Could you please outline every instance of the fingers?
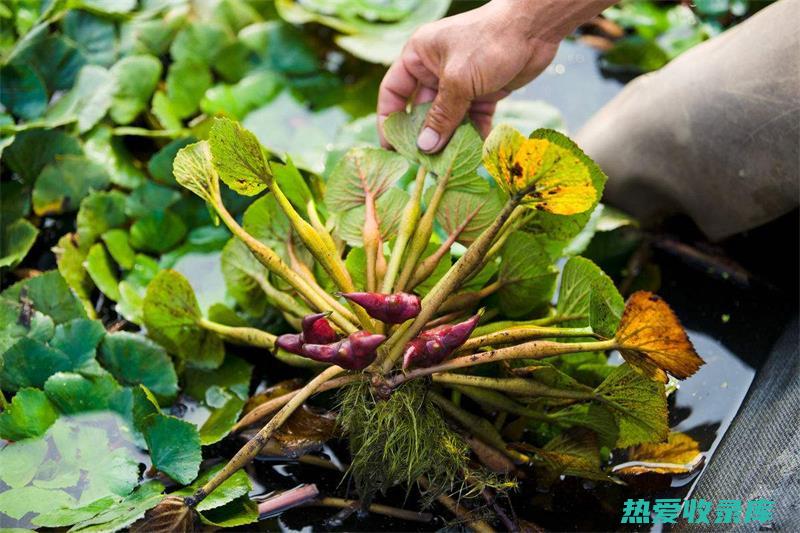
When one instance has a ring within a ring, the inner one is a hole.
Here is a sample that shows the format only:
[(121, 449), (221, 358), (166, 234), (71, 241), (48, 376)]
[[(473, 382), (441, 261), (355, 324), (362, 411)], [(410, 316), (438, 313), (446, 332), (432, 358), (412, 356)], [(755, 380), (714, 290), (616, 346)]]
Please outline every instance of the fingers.
[(387, 72), (380, 86), (377, 107), (378, 128), (381, 144), (385, 148), (391, 147), (385, 139), (383, 132), (383, 123), (388, 115), (395, 112), (404, 110), (407, 102), (417, 87), (417, 79), (408, 71), (402, 57), (394, 62)]
[(435, 153), (439, 151), (446, 145), (454, 131), (461, 122), (470, 106), (471, 102), (458, 88), (444, 79), (439, 84), (438, 91), (427, 114), (424, 125), (417, 139), (417, 145), (420, 150), (426, 153)]

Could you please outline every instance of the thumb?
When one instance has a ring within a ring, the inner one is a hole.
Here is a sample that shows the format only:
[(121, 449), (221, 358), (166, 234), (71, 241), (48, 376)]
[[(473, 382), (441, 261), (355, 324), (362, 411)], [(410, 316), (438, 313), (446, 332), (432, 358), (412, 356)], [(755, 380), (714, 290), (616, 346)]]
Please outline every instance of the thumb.
[(417, 146), (423, 153), (438, 153), (447, 143), (455, 130), (461, 122), (470, 106), (470, 100), (448, 83), (440, 83), (438, 92), (427, 114), (424, 125), (417, 139)]

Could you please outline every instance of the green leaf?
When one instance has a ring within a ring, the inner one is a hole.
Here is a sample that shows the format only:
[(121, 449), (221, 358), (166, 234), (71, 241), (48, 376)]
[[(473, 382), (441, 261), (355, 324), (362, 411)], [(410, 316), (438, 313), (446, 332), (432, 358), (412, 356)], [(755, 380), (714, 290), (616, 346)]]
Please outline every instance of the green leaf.
[(91, 12), (102, 14), (122, 14), (127, 13), (135, 9), (137, 3), (136, 0), (75, 0), (75, 7), (81, 8)]
[(228, 355), (219, 368), (212, 370), (193, 368), (187, 368), (185, 372), (185, 393), (199, 401), (204, 401), (210, 388), (215, 387), (222, 388), (231, 392), (239, 398), (245, 400), (249, 398), (249, 390), (253, 366), (240, 358)]
[(144, 516), (145, 512), (159, 503), (163, 497), (164, 485), (158, 481), (148, 481), (140, 486), (117, 505), (104, 510), (93, 517), (76, 524), (70, 531), (85, 533), (97, 533), (122, 530)]
[(106, 496), (106, 497), (96, 500), (86, 505), (78, 507), (65, 507), (41, 514), (32, 520), (34, 525), (46, 527), (62, 527), (69, 526), (78, 522), (91, 519), (100, 513), (116, 506), (122, 501), (122, 498), (115, 496)]
[(246, 495), (240, 497), (222, 506), (211, 510), (200, 512), (199, 515), (202, 522), (213, 527), (236, 527), (257, 522), (259, 516), (258, 505)]
[(327, 208), (333, 212), (342, 213), (365, 204), (368, 195), (377, 201), (381, 196), (392, 188), (405, 174), (408, 170), (409, 166), (406, 160), (399, 154), (378, 148), (361, 147), (349, 150), (334, 168), (329, 176), (325, 193), (325, 203)]
[(209, 417), (201, 427), (199, 432), (202, 445), (209, 445), (219, 441), (229, 434), (232, 428), (236, 423), (245, 404), (245, 400), (231, 395), (222, 406), (211, 409), (211, 413)]
[(47, 90), (43, 81), (33, 69), (23, 64), (11, 64), (0, 67), (0, 103), (21, 119), (30, 120), (37, 118), (44, 112), (47, 104)]
[(554, 291), (558, 271), (552, 264), (549, 256), (542, 248), (535, 236), (519, 230), (510, 235), (502, 249), (502, 262), (500, 268), (500, 281), (502, 285), (498, 293), (502, 311), (509, 317), (521, 317), (547, 304), (550, 300)]
[(210, 66), (227, 43), (229, 39), (224, 29), (219, 24), (196, 22), (185, 27), (175, 38), (170, 48), (170, 52), (174, 61), (191, 60), (193, 59)]
[(90, 246), (81, 246), (76, 233), (69, 233), (62, 236), (53, 250), (56, 256), (58, 270), (69, 286), (81, 301), (88, 316), (94, 317), (94, 307), (90, 299), (94, 288), (94, 284), (83, 265)]
[(120, 229), (112, 229), (102, 234), (101, 238), (105, 244), (108, 251), (111, 256), (122, 269), (126, 270), (130, 270), (134, 265), (136, 253), (130, 245), (127, 231)]
[(107, 192), (94, 192), (90, 194), (81, 202), (76, 221), (78, 238), (82, 246), (87, 246), (92, 243), (101, 235), (111, 229), (122, 227), (128, 221), (124, 211), (125, 201), (125, 195), (118, 191), (109, 191)]
[(454, 133), (446, 146), (440, 153), (432, 155), (420, 152), (417, 147), (417, 138), (423, 126), (426, 114), (431, 104), (416, 105), (410, 113), (400, 112), (394, 113), (388, 117), (384, 123), (384, 134), (391, 145), (401, 154), (411, 160), (423, 165), (429, 170), (440, 176), (450, 173), (451, 178), (473, 173), (481, 162), (480, 156), (481, 148), (483, 144), (479, 134), (469, 122), (459, 126)]
[(107, 332), (100, 321), (79, 318), (56, 326), (54, 334), (49, 342), (50, 346), (63, 352), (71, 359), (74, 368), (80, 368), (94, 358), (96, 348)]
[(62, 124), (76, 121), (80, 134), (89, 131), (104, 117), (111, 107), (114, 94), (116, 90), (116, 80), (110, 71), (102, 67), (94, 65), (86, 65), (80, 71), (76, 82), (72, 89), (58, 100), (48, 111), (45, 118), (49, 122), (53, 124)]
[(261, 316), (265, 311), (267, 300), (263, 287), (268, 281), (268, 271), (252, 254), (244, 243), (236, 238), (231, 238), (224, 248), (221, 255), (221, 266), (227, 289), (230, 294), (241, 308), (253, 316)]
[(250, 73), (233, 85), (223, 84), (218, 84), (207, 90), (200, 103), (201, 110), (208, 115), (224, 114), (233, 119), (242, 120), (249, 112), (266, 103), (276, 96), (283, 87), (282, 79), (274, 72), (265, 70), (258, 70)]
[(140, 335), (126, 332), (117, 332), (106, 336), (100, 348), (99, 358), (104, 367), (122, 383), (126, 385), (143, 384), (164, 402), (171, 400), (178, 392), (177, 376), (172, 363), (165, 350), (157, 344)]
[(489, 189), (488, 184), (478, 177), (487, 186), (482, 193), (474, 193), (448, 188), (443, 195), (436, 214), (436, 220), (448, 235), (461, 229), (457, 241), (466, 246), (476, 239), (495, 219), (505, 203), (498, 191)]
[[(241, 496), (247, 495), (252, 488), (250, 480), (248, 476), (244, 470), (239, 470), (221, 484), (201, 502), (197, 506), (197, 511), (206, 511), (220, 507), (228, 503)], [(224, 464), (219, 464), (202, 473), (191, 485), (174, 492), (173, 495), (187, 497), (192, 495), (218, 473), (224, 466)]]
[(33, 183), (45, 166), (55, 161), (58, 156), (83, 154), (79, 140), (75, 137), (70, 136), (60, 130), (48, 130), (38, 129), (18, 133), (15, 138), (14, 143), (3, 152), (3, 161), (27, 183)]
[(290, 157), (287, 155), (285, 164), (274, 162), (269, 163), (275, 179), (282, 191), (293, 205), (300, 211), (305, 212), (308, 208), (308, 203), (314, 199), (308, 185), (302, 175), (296, 167)]
[[(440, 259), (432, 273), (422, 282), (415, 287), (414, 292), (423, 297), (428, 294), (435, 285), (447, 272), (452, 264), (451, 252), (448, 252)], [(426, 245), (426, 249), (422, 252), (421, 260), (425, 260), (436, 251), (439, 247), (438, 243), (431, 242)], [(477, 287), (476, 290), (482, 287)]]
[(242, 195), (251, 196), (258, 194), (267, 187), (272, 178), (272, 174), (267, 161), (267, 156), (255, 135), (243, 127), (238, 123), (225, 118), (215, 118), (209, 134), (209, 143), (213, 164), (222, 180), (232, 189)]
[(615, 335), (620, 324), (621, 316), (624, 309), (624, 302), (622, 297), (609, 277), (604, 274), (592, 282), (589, 309), (589, 324), (594, 332), (604, 337), (610, 338)]
[(175, 157), (173, 165), (173, 171), (176, 181), (181, 185), (209, 203), (213, 205), (219, 193), (218, 174), (212, 162), (211, 150), (207, 141), (201, 141), (186, 146), (180, 149)]
[(50, 400), (62, 414), (73, 414), (94, 411), (106, 411), (115, 405), (115, 401), (123, 389), (110, 374), (86, 377), (79, 374), (67, 372), (56, 372), (44, 384), (44, 390)]
[(127, 189), (133, 189), (145, 182), (146, 176), (139, 164), (127, 149), (123, 137), (113, 136), (111, 128), (106, 125), (101, 125), (94, 128), (85, 138), (84, 148), (88, 158), (101, 165), (108, 171), (113, 183)]
[(170, 130), (179, 130), (183, 128), (183, 123), (178, 114), (172, 102), (163, 90), (157, 89), (154, 94), (152, 100), (151, 112), (160, 123), (163, 129)]
[[(624, 307), (624, 303), (613, 282), (600, 268), (591, 261), (582, 257), (573, 257), (568, 260), (563, 269), (557, 306), (557, 312), (561, 317), (574, 317), (562, 323), (567, 327), (576, 327), (597, 326), (596, 333), (604, 336), (613, 337), (617, 327)], [(591, 310), (594, 303), (595, 319), (593, 323), (590, 319)]]
[(2, 232), (2, 240), (0, 243), (0, 268), (7, 267), (14, 268), (22, 261), (33, 246), (39, 233), (38, 229), (25, 219), (21, 218), (11, 223), (3, 225)]
[[(376, 205), (380, 233), (383, 242), (390, 242), (396, 235), (403, 209), (409, 199), (408, 193), (400, 188), (392, 187), (377, 200)], [(346, 211), (337, 217), (336, 234), (351, 246), (363, 246), (363, 229), (366, 213), (364, 205)]]
[(30, 388), (23, 388), (16, 393), (11, 402), (10, 406), (0, 413), (0, 437), (7, 440), (16, 441), (31, 437), (37, 437), (43, 434), (52, 424), (58, 418), (58, 414), (52, 404), (41, 390)]
[(245, 212), (243, 218), (243, 227), (252, 236), (270, 247), (278, 253), (284, 261), (289, 262), (289, 255), (287, 249), (289, 244), (293, 245), (296, 253), (300, 252), (300, 259), (308, 258), (308, 253), (302, 244), (292, 237), (293, 231), (288, 219), (278, 204), (274, 196), (268, 194), (259, 198), (251, 204)]
[(545, 483), (554, 482), (560, 475), (567, 475), (602, 481), (608, 480), (608, 475), (601, 470), (598, 443), (594, 433), (578, 429), (573, 429), (558, 435), (549, 441), (542, 450), (537, 450), (537, 455), (543, 460), (546, 472), (543, 476)]
[(79, 10), (72, 10), (67, 13), (63, 21), (63, 34), (71, 40), (89, 64), (99, 65), (107, 67), (114, 63), (118, 49), (117, 42), (116, 28), (113, 21)]
[(7, 299), (22, 301), (22, 296), (29, 299), (35, 309), (51, 317), (57, 323), (66, 322), (75, 318), (86, 318), (86, 314), (79, 300), (70, 290), (58, 271), (53, 270), (37, 276), (23, 280), (13, 285), (0, 294)]
[(37, 215), (59, 214), (77, 210), (80, 202), (85, 197), (94, 189), (98, 190), (106, 188), (110, 181), (109, 176), (102, 167), (82, 157), (66, 156), (45, 167), (37, 179), (33, 191), (33, 208)]
[(615, 448), (619, 435), (619, 431), (616, 420), (612, 412), (607, 408), (601, 405), (594, 403), (578, 403), (550, 413), (559, 423), (578, 426), (594, 431), (598, 438), (598, 445), (611, 449)]
[(182, 119), (193, 115), (197, 112), (201, 99), (211, 85), (212, 81), (212, 76), (208, 66), (204, 63), (195, 59), (185, 59), (174, 63), (170, 66), (166, 80), (166, 95), (169, 100), (171, 109), (177, 118)]
[(615, 369), (595, 391), (612, 407), (619, 426), (619, 437), (615, 447), (622, 448), (646, 442), (662, 442), (666, 440), (669, 432), (665, 389), (663, 384), (649, 379), (635, 370), (626, 363)]
[(101, 292), (113, 301), (119, 300), (118, 280), (117, 275), (116, 268), (112, 259), (102, 243), (96, 243), (90, 249), (86, 257), (85, 267), (89, 275), (92, 279), (94, 283)]
[[(134, 456), (135, 448), (121, 419), (117, 415), (103, 414), (58, 419), (41, 438), (21, 440), (0, 450), (0, 477), (13, 488), (0, 494), (0, 511), (17, 521), (32, 512), (28, 519), (36, 521), (39, 514), (49, 514), (80, 506), (108, 497), (117, 499), (129, 493), (137, 483), (138, 469)], [(19, 470), (19, 465), (25, 465), (25, 472)], [(7, 471), (5, 464), (12, 468)]]
[(136, 249), (161, 254), (173, 248), (182, 241), (186, 234), (187, 229), (183, 221), (179, 216), (168, 210), (163, 210), (150, 213), (134, 222), (130, 229), (130, 243)]
[(189, 281), (176, 271), (164, 270), (159, 273), (148, 286), (143, 308), (144, 320), (150, 336), (170, 351), (185, 359), (189, 365), (204, 368), (218, 368), (224, 357), (224, 348), (221, 340), (217, 335), (199, 327), (198, 323), (201, 318), (200, 309)]
[(164, 211), (181, 199), (181, 193), (172, 188), (160, 185), (152, 181), (148, 181), (135, 189), (127, 196), (125, 210), (127, 215), (133, 218), (142, 218), (147, 216), (153, 211)]
[(155, 180), (166, 185), (172, 185), (176, 183), (173, 173), (173, 164), (178, 151), (182, 148), (197, 141), (194, 137), (187, 137), (176, 139), (170, 142), (153, 155), (148, 162), (148, 171)]
[(128, 124), (136, 118), (146, 108), (160, 78), (162, 69), (161, 63), (156, 57), (149, 55), (127, 56), (119, 61), (110, 70), (116, 79), (117, 89), (112, 101), (111, 116), (114, 121), (120, 124)]
[(201, 442), (196, 427), (190, 423), (172, 416), (156, 414), (148, 417), (144, 434), (154, 466), (180, 484), (188, 484), (197, 476), (201, 460)]

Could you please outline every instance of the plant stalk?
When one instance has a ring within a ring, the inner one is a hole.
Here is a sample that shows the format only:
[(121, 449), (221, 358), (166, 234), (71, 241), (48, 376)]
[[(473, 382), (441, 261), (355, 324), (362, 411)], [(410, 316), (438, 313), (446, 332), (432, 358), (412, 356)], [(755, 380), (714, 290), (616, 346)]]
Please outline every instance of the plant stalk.
[[(382, 515), (405, 520), (425, 523), (429, 522), (433, 519), (433, 515), (429, 513), (413, 511), (389, 506), (380, 504), (370, 504), (367, 508), (370, 512)], [(360, 501), (356, 500), (331, 497), (324, 497), (312, 501), (305, 505), (315, 506), (316, 505), (346, 509), (357, 509), (362, 505)]]
[[(273, 179), (270, 189), (282, 210), (286, 215), (295, 231), (310, 252), (328, 274), (341, 292), (354, 292), (355, 288), (343, 262), (338, 254), (327, 245), (325, 239), (320, 236), (311, 224), (301, 217)], [(360, 306), (351, 305), (363, 329), (371, 331), (375, 328), (372, 319)]]
[(456, 353), (472, 352), (485, 346), (492, 346), (512, 344), (536, 339), (564, 337), (597, 337), (590, 327), (576, 328), (564, 328), (529, 325), (523, 325), (497, 331), (470, 338), (458, 349)]
[(437, 373), (446, 372), (451, 370), (512, 359), (541, 359), (549, 357), (574, 353), (612, 350), (618, 347), (616, 340), (611, 340), (564, 343), (536, 340), (521, 344), (484, 352), (472, 354), (454, 358), (437, 365), (425, 368), (418, 368), (405, 373), (399, 373), (387, 379), (386, 384), (391, 388), (395, 388), (401, 384), (412, 379)]
[(379, 251), (380, 237), (380, 233), (375, 204), (375, 200), (374, 195), (370, 192), (366, 192), (365, 201), (365, 218), (362, 232), (366, 263), (366, 287), (368, 292), (376, 292), (378, 283), (377, 264)]
[(382, 369), (384, 373), (389, 372), (402, 355), (406, 343), (415, 337), (435, 315), (441, 305), (473, 271), (476, 266), (480, 264), (481, 259), (491, 245), (494, 239), (518, 204), (524, 196), (519, 194), (511, 197), (493, 223), (485, 229), (460, 258), (436, 284), (422, 301), (422, 308), (420, 314), (411, 322), (407, 322), (399, 327), (387, 342), (389, 346), (386, 357), (382, 360)]
[[(267, 401), (248, 412), (233, 426), (231, 432), (235, 433), (265, 418), (285, 405), (303, 389), (299, 389), (287, 393)], [(318, 387), (316, 392), (321, 392), (333, 389), (353, 383), (365, 378), (360, 374), (351, 374), (327, 381)]]
[(447, 238), (439, 247), (435, 252), (420, 262), (412, 279), (406, 290), (412, 290), (418, 285), (426, 280), (435, 270), (439, 263), (474, 217), (485, 204), (485, 201), (469, 214), (465, 219)]
[(331, 366), (319, 374), (301, 389), (297, 393), (263, 428), (240, 449), (216, 475), (194, 493), (187, 501), (187, 505), (194, 507), (237, 471), (242, 468), (254, 459), (272, 435), (291, 415), (299, 407), (324, 383), (346, 370), (337, 366)]
[(439, 310), (442, 313), (448, 313), (460, 310), (464, 311), (473, 307), (483, 299), (493, 294), (502, 288), (505, 283), (501, 280), (497, 280), (492, 283), (484, 287), (477, 291), (466, 291), (452, 295), (443, 302)]
[(267, 349), (273, 349), (275, 344), (276, 336), (264, 331), (255, 328), (247, 327), (234, 327), (221, 324), (203, 318), (199, 318), (198, 324), (202, 328), (216, 333), (226, 340), (239, 344), (247, 345)]
[(403, 256), (407, 245), (414, 232), (419, 217), (421, 200), (426, 174), (427, 172), (424, 166), (420, 166), (417, 172), (415, 180), (414, 190), (408, 203), (404, 208), (399, 227), (398, 234), (382, 284), (381, 291), (385, 295), (393, 292), (395, 283)]
[(519, 452), (510, 449), (490, 421), (473, 414), (457, 406), (436, 392), (429, 390), (428, 396), (442, 411), (455, 420), (471, 434), (477, 437), (485, 443), (490, 445), (517, 463), (525, 463), (529, 462), (529, 458), (525, 455)]
[(593, 400), (597, 398), (592, 389), (580, 390), (561, 389), (550, 387), (530, 379), (518, 378), (495, 378), (462, 374), (438, 373), (432, 375), (433, 382), (454, 385), (463, 385), (491, 389), (521, 396), (530, 396), (578, 400)]
[(424, 214), (421, 217), (411, 240), (402, 270), (397, 282), (395, 290), (399, 292), (405, 291), (412, 277), (417, 268), (417, 265), (429, 242), (432, 234), (436, 213), (446, 190), (450, 177), (450, 171), (439, 177), (433, 194)]
[(235, 236), (245, 243), (256, 258), (270, 271), (283, 279), (315, 308), (319, 311), (326, 311), (333, 308), (333, 312), (330, 317), (333, 322), (349, 335), (359, 329), (351, 322), (322, 295), (323, 291), (317, 291), (302, 277), (286, 265), (276, 252), (247, 233), (224, 207), (219, 197), (217, 197), (215, 208), (223, 222)]
[[(482, 520), (474, 518), (471, 512), (463, 507), (455, 500), (451, 497), (445, 494), (440, 494), (436, 499), (441, 504), (476, 533), (495, 533), (495, 530), (489, 524)], [(421, 476), (417, 481), (426, 491), (430, 486), (428, 480)]]

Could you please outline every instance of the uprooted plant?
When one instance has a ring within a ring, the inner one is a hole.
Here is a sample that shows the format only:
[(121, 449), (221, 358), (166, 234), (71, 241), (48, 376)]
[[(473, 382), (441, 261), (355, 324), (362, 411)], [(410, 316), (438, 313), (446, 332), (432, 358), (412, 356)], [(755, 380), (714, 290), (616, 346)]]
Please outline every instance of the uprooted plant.
[[(421, 154), (414, 143), (426, 111), (424, 106), (388, 117), (384, 132), (398, 152), (363, 146), (347, 152), (323, 182), (310, 187), (288, 157), (281, 163), (268, 154), (250, 132), (228, 119), (216, 119), (207, 139), (182, 148), (173, 164), (177, 181), (206, 201), (211, 211), (235, 235), (223, 253), (223, 266), (231, 293), (243, 309), (263, 309), (263, 302), (279, 310), (297, 332), (277, 336), (258, 329), (210, 321), (199, 314), (188, 284), (176, 272), (164, 271), (151, 282), (143, 309), (149, 334), (175, 351), (202, 350), (209, 338), (270, 349), (282, 361), (320, 370), (304, 385), (249, 409), (232, 430), (238, 431), (270, 419), (231, 460), (189, 498), (168, 498), (148, 514), (148, 524), (191, 524), (191, 510), (260, 452), (277, 430), (316, 392), (340, 388), (339, 422), (350, 442), (354, 478), (362, 502), (397, 483), (420, 484), (432, 497), (449, 492), (475, 493), (512, 484), (515, 469), (533, 467), (539, 480), (556, 479), (561, 473), (609, 481), (599, 451), (667, 440), (666, 373), (680, 379), (691, 376), (702, 363), (668, 304), (652, 293), (636, 292), (625, 303), (609, 278), (589, 260), (573, 256), (562, 268), (557, 304), (551, 305), (559, 270), (554, 266), (569, 241), (583, 228), (600, 199), (606, 177), (566, 136), (551, 130), (536, 130), (527, 138), (510, 127), (498, 126), (483, 143), (471, 124), (461, 124), (442, 154)], [(241, 224), (223, 205), (220, 181), (241, 195), (260, 196), (245, 213)], [(520, 428), (535, 426), (550, 440), (525, 439)], [(618, 349), (627, 364), (610, 367), (604, 354)], [(515, 427), (505, 426), (506, 417), (517, 417)], [(471, 450), (484, 466), (469, 460)], [(493, 424), (485, 413), (499, 413)]]

